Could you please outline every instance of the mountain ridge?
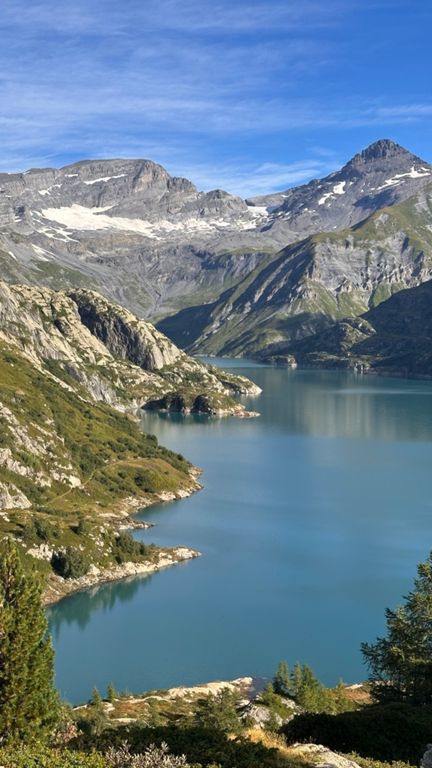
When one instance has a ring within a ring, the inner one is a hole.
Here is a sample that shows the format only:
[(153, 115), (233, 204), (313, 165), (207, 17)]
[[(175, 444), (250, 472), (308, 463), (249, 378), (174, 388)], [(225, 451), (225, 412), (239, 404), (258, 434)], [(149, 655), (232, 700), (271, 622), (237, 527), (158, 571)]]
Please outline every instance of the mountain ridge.
[(389, 140), (375, 142), (329, 176), (275, 195), (244, 200), (221, 190), (200, 193), (190, 180), (172, 176), (160, 165), (150, 160), (121, 159), (80, 161), (57, 169), (32, 169), (20, 174), (0, 174), (0, 265), (5, 279), (56, 288), (89, 287), (126, 306), (143, 318), (160, 319), (186, 307), (213, 301), (283, 247), (320, 231), (331, 231), (355, 224), (379, 208), (405, 200), (431, 180), (432, 166)]

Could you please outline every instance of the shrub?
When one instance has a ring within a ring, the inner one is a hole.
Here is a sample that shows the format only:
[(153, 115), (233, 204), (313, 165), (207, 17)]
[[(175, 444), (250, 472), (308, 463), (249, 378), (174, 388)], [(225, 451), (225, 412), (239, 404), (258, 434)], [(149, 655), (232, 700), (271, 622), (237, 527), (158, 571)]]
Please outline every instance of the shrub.
[(241, 729), (241, 722), (236, 707), (238, 700), (238, 695), (227, 688), (224, 688), (216, 694), (210, 694), (204, 698), (198, 700), (194, 713), (194, 719), (197, 725), (207, 728), (228, 732), (238, 733)]
[(400, 760), (418, 764), (432, 733), (432, 706), (415, 707), (407, 704), (392, 704), (367, 706), (360, 710), (335, 715), (323, 714), (304, 714), (296, 717), (281, 728), (289, 743), (310, 741), (324, 744), (334, 750), (345, 752), (356, 752), (365, 757), (386, 761)]
[(55, 573), (66, 579), (78, 578), (87, 574), (90, 564), (87, 558), (79, 549), (72, 547), (68, 547), (63, 551), (54, 553), (51, 560), (51, 564)]
[(130, 532), (121, 532), (114, 542), (113, 553), (116, 561), (120, 564), (125, 562), (138, 560), (149, 556), (151, 551), (151, 547), (143, 542), (136, 541), (133, 537)]
[(8, 768), (106, 768), (106, 762), (102, 755), (92, 754), (87, 755), (83, 753), (73, 752), (66, 750), (51, 749), (40, 746), (31, 747), (22, 745), (13, 749), (0, 749), (0, 764)]
[(128, 744), (124, 743), (119, 749), (110, 748), (107, 753), (106, 757), (109, 768), (190, 768), (187, 762), (185, 756), (175, 756), (169, 754), (169, 750), (166, 744), (162, 743), (160, 747), (154, 745), (150, 745), (143, 754), (133, 755), (130, 751)]

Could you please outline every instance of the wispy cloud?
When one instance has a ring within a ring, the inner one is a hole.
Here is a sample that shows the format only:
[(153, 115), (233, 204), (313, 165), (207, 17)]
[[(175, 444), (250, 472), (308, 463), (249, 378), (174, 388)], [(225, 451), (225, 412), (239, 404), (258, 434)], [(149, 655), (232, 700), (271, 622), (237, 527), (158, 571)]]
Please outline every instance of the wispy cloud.
[[(219, 186), (255, 194), (302, 181), (332, 169), (334, 150), (325, 148), (328, 135), (361, 128), (384, 129), (409, 123), (431, 121), (432, 105), (426, 98), (392, 98), (380, 93), (373, 98), (341, 91), (336, 73), (351, 65), (352, 47), (346, 37), (349, 22), (362, 14), (405, 5), (406, 0), (307, 0), (275, 0), (271, 4), (262, 0), (145, 0), (74, 0), (60, 5), (57, 0), (2, 0), (0, 15), (0, 101), (4, 111), (0, 123), (0, 168), (11, 171), (34, 165), (58, 164), (86, 156), (150, 156), (178, 174), (189, 175), (202, 187)], [(312, 137), (307, 148), (298, 138), (303, 135)], [(321, 155), (312, 148), (320, 143)], [(252, 173), (255, 182), (246, 182)]]
[(325, 175), (336, 168), (338, 164), (333, 157), (333, 161), (323, 162), (316, 160), (307, 159), (289, 164), (266, 163), (258, 165), (254, 164), (234, 163), (208, 166), (182, 164), (183, 173), (195, 183), (200, 189), (207, 190), (218, 188), (222, 188), (242, 197), (251, 197), (265, 194), (270, 191), (283, 190), (291, 186), (306, 182), (313, 178)]

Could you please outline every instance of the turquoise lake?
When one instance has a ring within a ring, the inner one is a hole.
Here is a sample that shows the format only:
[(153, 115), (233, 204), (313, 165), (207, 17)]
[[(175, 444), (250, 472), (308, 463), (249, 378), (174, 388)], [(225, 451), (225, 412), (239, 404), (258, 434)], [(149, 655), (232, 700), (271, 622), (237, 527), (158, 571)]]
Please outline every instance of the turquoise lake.
[(183, 454), (203, 469), (203, 490), (188, 499), (147, 509), (142, 517), (158, 525), (136, 536), (163, 545), (183, 544), (200, 550), (204, 556), (147, 578), (107, 585), (70, 597), (48, 611), (56, 652), (57, 683), (63, 695), (73, 703), (86, 700), (95, 684), (102, 692), (111, 680), (119, 690), (135, 691), (245, 676), (270, 677), (279, 659), (309, 663), (325, 684), (335, 684), (340, 677), (351, 683), (366, 678), (359, 648), (362, 641), (371, 640), (384, 631), (384, 608), (396, 606), (411, 587), (417, 563), (425, 558), (432, 547), (432, 383), (359, 376), (342, 372), (293, 371), (228, 360), (218, 362), (250, 377), (263, 388), (262, 396), (244, 401), (262, 415), (255, 419), (215, 419), (148, 414), (143, 417), (143, 429), (156, 434), (161, 443)]

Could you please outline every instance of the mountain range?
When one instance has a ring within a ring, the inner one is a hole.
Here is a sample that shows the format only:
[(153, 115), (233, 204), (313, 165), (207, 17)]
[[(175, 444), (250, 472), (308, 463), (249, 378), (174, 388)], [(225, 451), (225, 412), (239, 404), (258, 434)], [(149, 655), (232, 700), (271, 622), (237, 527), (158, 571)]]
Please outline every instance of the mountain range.
[(339, 321), (364, 315), (401, 290), (415, 288), (432, 278), (432, 165), (386, 138), (373, 143), (330, 176), (278, 193), (244, 200), (220, 190), (200, 193), (189, 180), (170, 176), (164, 168), (148, 160), (88, 160), (58, 169), (33, 169), (21, 174), (0, 174), (0, 263), (3, 280), (68, 290), (82, 288), (96, 290), (145, 319), (150, 319), (178, 345), (192, 352), (233, 356), (250, 355), (268, 359), (294, 354), (303, 338), (316, 338)]

